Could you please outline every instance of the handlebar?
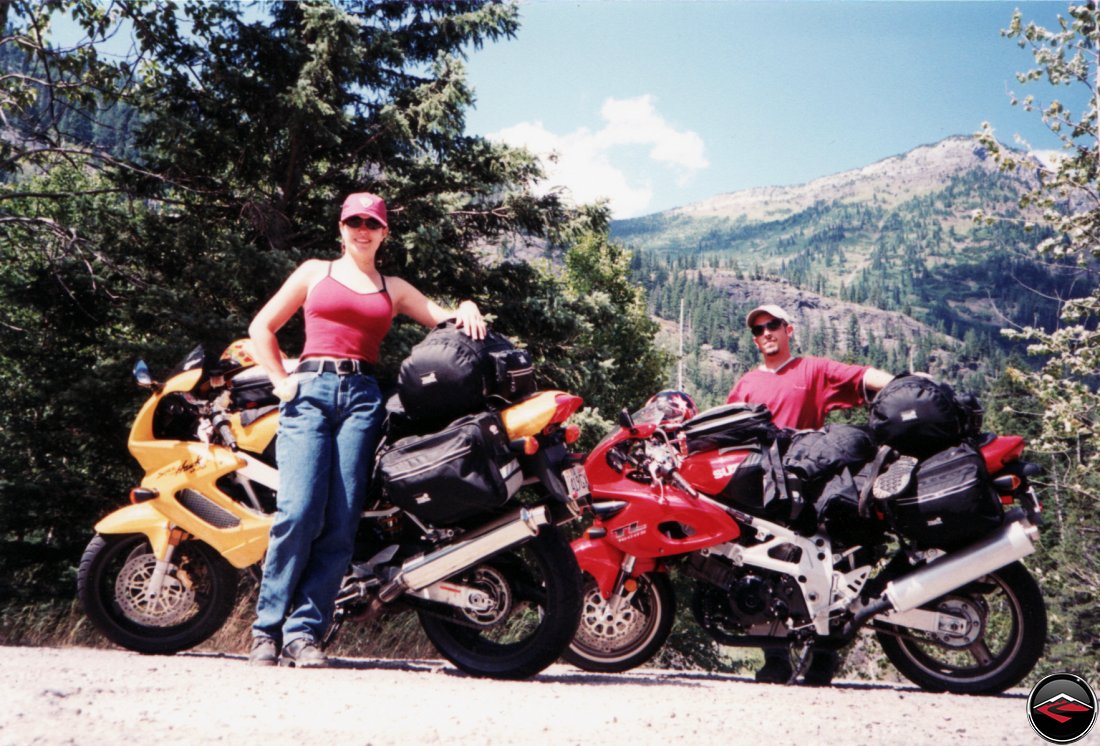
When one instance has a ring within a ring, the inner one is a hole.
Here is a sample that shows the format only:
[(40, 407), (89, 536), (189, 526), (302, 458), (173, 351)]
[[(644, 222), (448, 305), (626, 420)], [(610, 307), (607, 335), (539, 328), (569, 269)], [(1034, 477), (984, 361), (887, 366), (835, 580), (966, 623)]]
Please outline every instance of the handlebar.
[(225, 445), (235, 452), (239, 450), (239, 446), (234, 435), (228, 417), (222, 412), (220, 412), (213, 418), (212, 423)]

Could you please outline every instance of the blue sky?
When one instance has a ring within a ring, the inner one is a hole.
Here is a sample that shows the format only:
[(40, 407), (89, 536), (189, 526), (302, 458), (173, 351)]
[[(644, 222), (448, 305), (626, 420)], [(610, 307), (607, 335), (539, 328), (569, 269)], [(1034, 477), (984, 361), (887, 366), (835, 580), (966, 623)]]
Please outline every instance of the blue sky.
[(650, 0), (524, 1), (521, 5), (522, 25), (516, 38), (471, 52), (466, 68), (478, 102), (467, 118), (467, 130), (559, 156), (546, 186), (566, 186), (578, 202), (607, 197), (617, 218), (651, 213), (749, 187), (796, 184), (874, 162), (953, 135), (970, 135), (989, 120), (1002, 142), (1014, 144), (1018, 135), (1037, 150), (1058, 147), (1037, 115), (1010, 105), (1010, 90), (1045, 101), (1055, 96), (1079, 106), (1088, 91), (1053, 90), (1046, 82), (1021, 85), (1014, 74), (1032, 66), (1032, 54), (1000, 35), (1018, 6), (1027, 19), (1052, 28), (1069, 3), (941, 2), (743, 2)]

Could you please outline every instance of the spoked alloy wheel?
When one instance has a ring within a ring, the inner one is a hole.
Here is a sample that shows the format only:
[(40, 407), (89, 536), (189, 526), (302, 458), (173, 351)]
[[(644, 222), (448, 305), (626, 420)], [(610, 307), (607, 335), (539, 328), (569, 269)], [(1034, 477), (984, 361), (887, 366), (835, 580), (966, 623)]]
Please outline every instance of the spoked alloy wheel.
[(876, 635), (888, 659), (904, 676), (928, 691), (973, 694), (995, 694), (1014, 686), (1028, 674), (1041, 656), (1047, 632), (1047, 622), (1045, 606), (1039, 587), (1022, 564), (1013, 563), (928, 604), (924, 607), (949, 612), (966, 620), (968, 628), (956, 632), (935, 634), (899, 628), (877, 630)]
[(622, 672), (639, 666), (651, 659), (668, 638), (675, 616), (675, 597), (670, 580), (665, 573), (649, 573), (637, 578), (637, 590), (630, 597), (617, 601), (603, 598), (593, 578), (586, 576), (582, 611), (577, 633), (563, 657), (572, 664), (584, 670), (599, 672)]
[(558, 658), (574, 634), (580, 610), (579, 570), (571, 548), (555, 529), (547, 527), (528, 542), (492, 558), (451, 580), (479, 589), (490, 602), (489, 608), (467, 613), (450, 609), (442, 615), (434, 610), (418, 611), (424, 632), (441, 654), (462, 670), (475, 675), (506, 679), (527, 678), (543, 670)]
[(225, 622), (235, 606), (239, 573), (209, 545), (195, 541), (182, 541), (176, 549), (161, 591), (156, 598), (147, 598), (146, 591), (157, 562), (145, 535), (98, 535), (89, 544), (83, 555), (78, 572), (78, 594), (86, 613), (108, 638), (119, 645), (141, 653), (168, 654), (193, 647), (213, 635)]

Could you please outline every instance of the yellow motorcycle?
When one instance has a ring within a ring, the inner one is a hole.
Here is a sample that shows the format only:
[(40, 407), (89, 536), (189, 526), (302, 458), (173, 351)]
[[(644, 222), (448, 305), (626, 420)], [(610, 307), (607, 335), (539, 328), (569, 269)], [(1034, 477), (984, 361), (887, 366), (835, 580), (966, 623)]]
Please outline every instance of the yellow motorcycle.
[[(396, 607), (414, 608), (428, 637), (444, 656), (468, 673), (503, 678), (530, 677), (557, 659), (572, 638), (581, 609), (580, 575), (572, 550), (557, 526), (575, 520), (588, 490), (584, 472), (567, 448), (580, 432), (566, 421), (583, 400), (559, 391), (541, 391), (513, 403), (468, 417), (443, 432), (398, 437), (392, 426), (378, 449), (390, 468), (379, 468), (358, 531), (355, 557), (345, 576), (327, 645), (344, 622)], [(212, 364), (198, 347), (162, 383), (153, 380), (147, 365), (139, 360), (133, 372), (138, 385), (152, 392), (132, 425), (128, 448), (146, 473), (127, 504), (99, 521), (79, 566), (78, 595), (88, 616), (112, 642), (142, 653), (169, 654), (195, 646), (217, 632), (235, 607), (241, 570), (260, 572), (280, 483), (273, 449), (278, 426), (278, 407), (267, 376), (259, 366), (241, 364), (240, 341)], [(455, 443), (466, 444), (461, 469), (439, 488), (418, 486), (411, 496), (399, 483), (414, 471), (418, 477), (455, 468)], [(471, 494), (470, 484), (499, 484), (492, 494)], [(447, 499), (451, 493), (463, 495), (460, 502)]]

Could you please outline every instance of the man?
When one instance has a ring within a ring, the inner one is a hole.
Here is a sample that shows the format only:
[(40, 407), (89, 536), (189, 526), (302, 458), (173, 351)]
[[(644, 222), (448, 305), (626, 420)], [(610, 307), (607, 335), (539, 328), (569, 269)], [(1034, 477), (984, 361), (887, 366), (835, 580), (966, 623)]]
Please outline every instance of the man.
[[(794, 357), (790, 351), (794, 328), (790, 316), (778, 305), (766, 304), (750, 310), (746, 320), (756, 346), (764, 357), (762, 365), (741, 377), (730, 392), (726, 403), (746, 402), (767, 404), (776, 426), (795, 429), (821, 429), (828, 412), (862, 405), (893, 378), (892, 374), (872, 367), (846, 364), (818, 357)], [(784, 683), (790, 679), (792, 671), (787, 648), (764, 648), (765, 664), (756, 674), (757, 682)], [(804, 677), (805, 683), (818, 686), (829, 685), (839, 662), (839, 655), (833, 650), (815, 649), (811, 664)]]

